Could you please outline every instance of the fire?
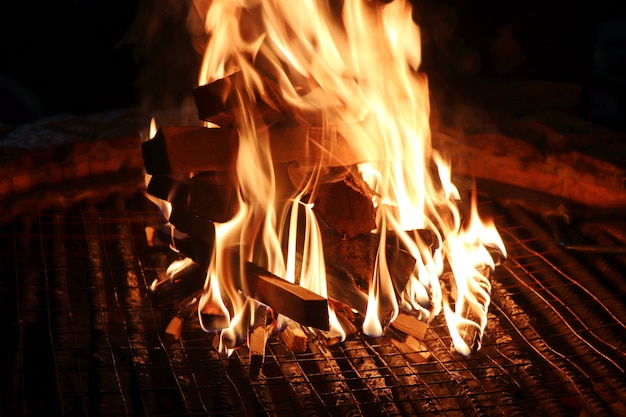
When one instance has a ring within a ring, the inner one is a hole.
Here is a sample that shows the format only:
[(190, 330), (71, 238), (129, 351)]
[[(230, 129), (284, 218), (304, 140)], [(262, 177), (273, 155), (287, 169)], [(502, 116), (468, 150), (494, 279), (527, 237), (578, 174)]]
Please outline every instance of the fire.
[[(229, 222), (217, 225), (215, 249), (199, 311), (207, 303), (217, 304), (228, 316), (229, 327), (222, 331), (222, 351), (229, 351), (241, 343), (254, 320), (255, 301), (243, 296), (232, 281), (242, 278), (245, 261), (255, 262), (278, 276), (327, 298), (326, 272), (322, 242), (313, 202), (326, 158), (322, 153), (304, 188), (311, 191), (308, 198), (302, 190), (288, 198), (278, 195), (268, 127), (257, 112), (256, 97), (265, 93), (261, 75), (276, 80), (284, 100), (307, 121), (313, 113), (330, 135), (337, 130), (362, 159), (355, 169), (370, 189), (376, 213), (376, 228), (370, 232), (380, 237), (377, 260), (371, 281), (363, 331), (367, 334), (380, 336), (402, 308), (429, 322), (444, 309), (455, 349), (464, 354), (471, 352), (468, 329), (475, 329), (474, 337), (479, 341), (485, 324), (490, 289), (488, 271), (495, 266), (487, 248), (505, 249), (493, 224), (481, 221), (473, 201), (469, 222), (459, 210), (460, 194), (452, 182), (450, 167), (431, 146), (427, 78), (417, 71), (421, 63), (420, 32), (412, 17), (411, 5), (401, 0), (388, 3), (360, 0), (337, 2), (310, 0), (295, 2), (264, 0), (196, 0), (196, 10), (206, 10), (205, 27), (208, 37), (199, 78), (200, 86), (241, 71), (244, 83), (233, 86), (237, 98), (236, 125), (240, 138), (235, 170), (239, 187), (239, 213)], [(406, 289), (394, 289), (386, 254), (386, 238), (390, 232), (417, 261)], [(417, 233), (421, 229), (430, 230), (438, 244), (433, 251)], [(331, 334), (346, 337), (334, 313), (330, 310)], [(451, 269), (451, 288), (445, 289), (440, 280), (446, 269)], [(276, 326), (283, 327), (288, 319), (279, 316)]]

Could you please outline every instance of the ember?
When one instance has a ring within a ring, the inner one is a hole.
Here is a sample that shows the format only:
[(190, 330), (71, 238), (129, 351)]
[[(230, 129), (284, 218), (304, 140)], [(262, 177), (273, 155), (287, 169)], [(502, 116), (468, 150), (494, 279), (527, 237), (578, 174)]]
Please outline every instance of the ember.
[[(429, 323), (444, 307), (455, 350), (466, 355), (479, 348), (490, 302), (490, 272), (496, 267), (488, 248), (504, 254), (503, 244), (493, 225), (480, 220), (474, 203), (468, 213), (460, 208), (461, 198), (444, 159), (430, 145), (428, 90), (425, 77), (417, 71), (420, 64), (419, 30), (411, 18), (411, 6), (402, 0), (386, 4), (354, 0), (345, 2), (341, 14), (324, 2), (309, 2), (296, 8), (287, 4), (262, 1), (248, 6), (228, 1), (215, 1), (206, 7), (207, 43), (199, 86), (194, 93), (200, 118), (207, 122), (207, 127), (162, 127), (143, 146), (144, 161), (151, 178), (147, 192), (171, 203), (172, 245), (206, 269), (207, 278), (197, 310), (204, 330), (221, 332), (221, 351), (228, 352), (253, 338), (259, 302), (272, 308), (275, 313), (274, 327), (283, 331), (291, 320), (323, 331), (325, 338), (341, 340), (353, 325), (336, 307), (344, 304), (364, 315), (363, 332), (380, 337), (401, 313), (401, 322)], [(209, 306), (223, 312), (227, 327), (213, 325), (202, 312)], [(185, 246), (177, 231), (188, 235), (192, 245)], [(205, 262), (202, 250), (212, 250), (209, 262)], [(446, 286), (439, 281), (447, 269)]]

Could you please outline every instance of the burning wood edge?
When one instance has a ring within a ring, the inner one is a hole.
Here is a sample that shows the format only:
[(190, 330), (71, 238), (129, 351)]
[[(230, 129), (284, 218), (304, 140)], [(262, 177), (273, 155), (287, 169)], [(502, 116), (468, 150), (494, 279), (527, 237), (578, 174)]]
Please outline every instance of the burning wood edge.
[[(234, 166), (238, 150), (239, 139), (237, 129), (229, 128), (177, 127), (165, 126), (160, 128), (154, 138), (142, 143), (142, 152), (147, 173), (153, 175), (183, 174), (193, 172), (231, 170)], [(323, 161), (325, 166), (350, 166), (365, 160), (364, 156), (358, 154), (349, 145), (348, 141), (333, 127), (276, 127), (268, 129), (272, 158), (274, 163), (297, 161), (301, 166), (314, 167)]]

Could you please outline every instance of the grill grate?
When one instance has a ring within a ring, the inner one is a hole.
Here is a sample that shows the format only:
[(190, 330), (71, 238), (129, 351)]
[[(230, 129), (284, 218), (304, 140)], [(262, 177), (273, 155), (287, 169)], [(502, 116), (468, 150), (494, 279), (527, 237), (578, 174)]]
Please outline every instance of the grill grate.
[[(144, 227), (160, 220), (157, 211), (139, 195), (126, 201), (119, 196), (99, 204), (84, 202), (69, 209), (35, 209), (4, 225), (0, 231), (1, 306), (3, 342), (0, 347), (2, 415), (210, 415), (397, 416), (401, 415), (492, 416), (594, 415), (603, 416), (626, 414), (626, 358), (624, 276), (624, 254), (577, 253), (561, 250), (543, 219), (513, 204), (482, 203), (493, 214), (510, 256), (494, 273), (490, 318), (481, 351), (466, 359), (449, 352), (450, 341), (442, 315), (433, 321), (426, 334), (421, 352), (403, 354), (389, 336), (374, 339), (359, 335), (331, 347), (311, 336), (306, 353), (293, 354), (276, 334), (268, 342), (264, 366), (258, 378), (250, 377), (248, 350), (242, 347), (225, 361), (217, 355), (212, 335), (189, 323), (180, 341), (168, 342), (162, 334), (173, 312), (153, 308), (146, 293), (149, 285), (169, 264), (168, 254), (146, 246)], [(625, 246), (623, 221), (592, 221), (573, 228), (588, 244)]]

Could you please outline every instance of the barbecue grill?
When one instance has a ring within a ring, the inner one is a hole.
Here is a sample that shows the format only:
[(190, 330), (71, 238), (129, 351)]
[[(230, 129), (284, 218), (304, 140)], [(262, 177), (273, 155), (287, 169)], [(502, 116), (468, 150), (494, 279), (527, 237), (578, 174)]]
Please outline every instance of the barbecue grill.
[(275, 332), (268, 341), (264, 363), (259, 373), (251, 372), (248, 347), (239, 348), (228, 358), (219, 356), (213, 334), (203, 332), (194, 320), (186, 321), (180, 340), (167, 339), (163, 331), (175, 312), (154, 306), (149, 296), (150, 283), (164, 273), (172, 253), (166, 246), (148, 246), (144, 227), (160, 221), (160, 214), (139, 189), (131, 196), (114, 193), (103, 199), (86, 198), (62, 208), (32, 206), (2, 225), (0, 258), (2, 305), (0, 360), (2, 368), (1, 410), (3, 415), (146, 415), (319, 416), (405, 415), (488, 416), (619, 415), (626, 413), (626, 361), (625, 314), (626, 224), (618, 211), (579, 211), (556, 203), (551, 216), (530, 210), (527, 197), (480, 195), (480, 210), (493, 216), (509, 253), (491, 277), (493, 287), (489, 318), (481, 349), (467, 358), (452, 352), (443, 314), (430, 323), (420, 347), (405, 347), (397, 330), (375, 339), (359, 333), (331, 346), (309, 331), (306, 353), (293, 353)]

